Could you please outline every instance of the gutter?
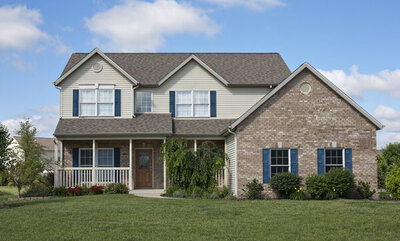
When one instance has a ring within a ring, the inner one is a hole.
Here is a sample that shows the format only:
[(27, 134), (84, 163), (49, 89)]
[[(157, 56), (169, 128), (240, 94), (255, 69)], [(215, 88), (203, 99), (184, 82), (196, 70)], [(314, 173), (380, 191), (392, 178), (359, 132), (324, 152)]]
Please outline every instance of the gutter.
[(132, 104), (133, 102), (132, 111), (133, 111), (132, 116), (134, 118), (136, 117), (135, 112), (135, 90), (140, 86), (138, 85), (134, 86), (132, 88)]

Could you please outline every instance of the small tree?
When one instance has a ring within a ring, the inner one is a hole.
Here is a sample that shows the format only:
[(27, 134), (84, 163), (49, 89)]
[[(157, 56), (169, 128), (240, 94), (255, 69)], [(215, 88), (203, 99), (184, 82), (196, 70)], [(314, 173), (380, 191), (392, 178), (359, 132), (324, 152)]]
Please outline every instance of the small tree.
[(400, 200), (400, 167), (394, 164), (393, 163), (386, 177), (386, 190), (390, 193), (391, 193), (394, 199), (396, 199)]
[(210, 141), (206, 141), (200, 145), (196, 153), (196, 160), (193, 166), (193, 172), (191, 180), (191, 187), (197, 186), (205, 190), (213, 191), (217, 185), (217, 175), (222, 175), (223, 170), (227, 157), (224, 151), (219, 148), (216, 144)]
[(13, 152), (9, 163), (7, 168), (8, 170), (9, 179), (17, 186), (18, 190), (18, 197), (22, 196), (21, 195), (21, 189), (26, 186), (32, 186), (36, 180), (42, 179), (40, 174), (44, 171), (44, 166), (40, 159), (41, 157), (43, 147), (38, 143), (36, 142), (35, 137), (37, 130), (30, 122), (28, 119), (24, 121), (20, 122), (20, 126), (16, 133), (22, 137), (19, 144)]
[(393, 166), (393, 164), (400, 167), (400, 143), (389, 143), (386, 147), (382, 149), (382, 154), (378, 154), (378, 187), (381, 188), (385, 188), (385, 181), (387, 173), (390, 171)]
[(12, 139), (9, 133), (7, 128), (4, 125), (0, 124), (0, 185), (1, 185), (5, 184), (6, 176), (6, 166), (9, 161), (10, 155), (10, 151), (9, 147), (12, 142)]

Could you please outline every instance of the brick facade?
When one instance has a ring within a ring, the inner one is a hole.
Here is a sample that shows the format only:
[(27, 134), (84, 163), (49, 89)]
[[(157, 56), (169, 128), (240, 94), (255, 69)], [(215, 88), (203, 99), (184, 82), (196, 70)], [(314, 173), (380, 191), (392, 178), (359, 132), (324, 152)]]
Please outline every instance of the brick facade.
[[(305, 177), (311, 174), (317, 173), (317, 148), (330, 148), (335, 141), (338, 148), (353, 148), (352, 166), (353, 173), (357, 179), (371, 182), (372, 188), (377, 188), (376, 132), (376, 127), (368, 120), (314, 75), (311, 71), (305, 69), (248, 117), (237, 127), (237, 155), (238, 195), (241, 196), (244, 185), (255, 178), (262, 182), (262, 148), (278, 148), (278, 142), (282, 142), (282, 148), (298, 148), (298, 172), (300, 176)], [(308, 95), (300, 92), (300, 85), (305, 82), (309, 83), (313, 89)], [(269, 194), (273, 195), (268, 184), (263, 185)]]

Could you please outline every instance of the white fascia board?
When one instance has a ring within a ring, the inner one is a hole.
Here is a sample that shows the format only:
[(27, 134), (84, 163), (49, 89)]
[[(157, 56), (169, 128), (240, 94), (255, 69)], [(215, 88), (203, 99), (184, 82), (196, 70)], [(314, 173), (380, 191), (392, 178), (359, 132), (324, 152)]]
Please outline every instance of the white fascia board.
[(261, 99), (247, 111), (243, 114), (234, 122), (232, 124), (229, 128), (232, 129), (236, 128), (239, 124), (257, 109), (269, 99), (295, 77), (306, 68), (307, 68), (320, 79), (332, 89), (340, 96), (344, 99), (352, 106), (362, 114), (375, 125), (378, 129), (382, 129), (384, 126), (377, 120), (365, 110), (360, 106), (346, 94), (336, 86), (323, 75), (312, 66), (306, 62), (300, 66), (275, 88)]
[(103, 53), (100, 49), (96, 48), (93, 50), (85, 57), (74, 66), (66, 73), (56, 80), (53, 84), (56, 86), (57, 86), (67, 77), (71, 74), (78, 68), (95, 54), (98, 54), (103, 58), (110, 64), (115, 68), (123, 75), (136, 85), (139, 83), (131, 76), (113, 61)]
[(192, 55), (185, 60), (173, 70), (169, 73), (157, 83), (159, 86), (163, 84), (166, 81), (174, 74), (186, 65), (189, 61), (194, 60), (204, 68), (208, 71), (216, 78), (225, 85), (228, 86), (229, 82), (227, 81), (223, 78), (211, 68), (202, 61), (197, 57), (194, 55)]

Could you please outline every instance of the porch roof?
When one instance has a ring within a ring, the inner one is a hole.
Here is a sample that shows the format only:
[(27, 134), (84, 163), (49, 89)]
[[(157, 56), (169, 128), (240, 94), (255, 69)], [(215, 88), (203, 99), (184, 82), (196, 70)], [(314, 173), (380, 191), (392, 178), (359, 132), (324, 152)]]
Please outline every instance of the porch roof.
[(220, 136), (225, 129), (232, 123), (236, 120), (234, 119), (174, 119), (173, 122), (174, 135), (187, 136)]
[(120, 136), (143, 135), (172, 135), (172, 119), (170, 114), (141, 114), (143, 115), (138, 115), (134, 118), (109, 118), (111, 119), (103, 118), (100, 119), (96, 118), (84, 118), (64, 119), (60, 119), (53, 135), (59, 138), (65, 137), (86, 136)]

